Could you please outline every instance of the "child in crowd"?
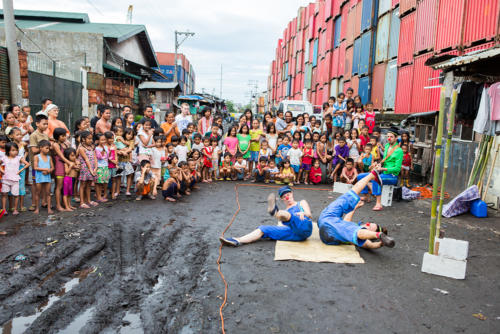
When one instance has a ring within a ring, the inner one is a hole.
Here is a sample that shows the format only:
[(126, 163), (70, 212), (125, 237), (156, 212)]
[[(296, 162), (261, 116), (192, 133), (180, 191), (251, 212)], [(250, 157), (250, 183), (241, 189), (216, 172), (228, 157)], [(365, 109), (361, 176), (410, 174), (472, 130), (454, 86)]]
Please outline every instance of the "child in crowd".
[(287, 159), (289, 150), (293, 147), (289, 144), (290, 142), (289, 138), (286, 136), (282, 138), (282, 143), (283, 144), (279, 145), (277, 153), (277, 163), (279, 164), (286, 159)]
[(199, 133), (195, 133), (197, 134), (194, 134), (193, 139), (192, 150), (196, 150), (200, 151), (203, 149), (204, 145), (202, 141), (202, 137)]
[(233, 178), (235, 180), (244, 180), (245, 176), (247, 173), (247, 162), (243, 157), (242, 153), (238, 152), (236, 155), (236, 161), (234, 165), (235, 174)]
[(368, 126), (368, 133), (370, 134), (372, 133), (376, 123), (375, 122), (375, 113), (373, 110), (373, 102), (370, 101), (365, 105), (366, 109), (365, 114), (365, 118), (366, 126)]
[(318, 134), (322, 133), (321, 126), (321, 121), (317, 120), (316, 120), (314, 124), (314, 127), (312, 129), (313, 133), (318, 133)]
[[(249, 127), (245, 124), (244, 123), (241, 127), (237, 136), (238, 140), (238, 152), (242, 154), (243, 155), (243, 159), (247, 160), (250, 159), (250, 146), (251, 136), (249, 133)], [(247, 170), (247, 173), (251, 172), (251, 170)], [(249, 174), (246, 176), (248, 177), (250, 175)]]
[(217, 180), (218, 168), (219, 163), (219, 159), (221, 152), (221, 151), (218, 145), (218, 141), (216, 137), (211, 137), (210, 140), (210, 144), (212, 148), (212, 166), (210, 169), (210, 179), (215, 180)]
[(151, 199), (155, 200), (155, 196), (153, 194), (156, 182), (155, 178), (151, 170), (151, 165), (150, 161), (146, 160), (142, 160), (140, 164), (140, 168), (135, 174), (135, 187), (137, 196), (135, 200), (139, 201), (143, 199), (143, 196), (147, 196)]
[(346, 144), (345, 138), (341, 137), (338, 141), (338, 145), (335, 146), (335, 154), (332, 160), (332, 166), (333, 170), (331, 176), (331, 177), (333, 179), (333, 183), (337, 181), (338, 172), (341, 170), (344, 165), (349, 154), (349, 149)]
[(258, 119), (254, 119), (252, 122), (252, 128), (249, 133), (251, 138), (250, 143), (250, 157), (249, 166), (250, 170), (253, 170), (255, 165), (259, 162), (260, 140), (263, 135), (263, 131), (260, 127), (260, 123)]
[[(36, 129), (30, 136), (29, 143), (29, 162), (33, 163), (32, 172), (32, 196), (35, 203), (35, 198), (40, 198), (39, 194), (37, 194), (37, 189), (35, 180), (34, 157), (40, 152), (39, 148), (39, 144), (43, 139), (50, 142), (49, 136), (45, 133), (48, 127), (48, 120), (47, 116), (41, 114), (37, 115), (35, 119)], [(34, 204), (32, 204), (29, 209), (29, 211), (33, 211), (36, 209)], [(45, 198), (42, 198), (42, 205), (45, 206), (46, 205)], [(0, 137), (0, 150), (1, 148), (2, 141)], [(7, 138), (4, 139), (7, 140)]]
[[(155, 136), (154, 139), (155, 147), (152, 148), (151, 161), (151, 171), (154, 176), (155, 180), (161, 180), (162, 170), (162, 164), (164, 163), (166, 155), (165, 149), (161, 136)], [(156, 186), (153, 190), (153, 196), (156, 196)]]
[(77, 154), (80, 162), (80, 172), (79, 176), (80, 186), (80, 208), (88, 209), (91, 206), (97, 206), (98, 202), (91, 201), (90, 193), (92, 183), (96, 180), (97, 164), (97, 160), (93, 144), (92, 134), (88, 131), (82, 131), (80, 137), (81, 143), (77, 150)]
[(291, 168), (290, 160), (286, 159), (282, 161), (282, 165), (279, 176), (280, 182), (275, 183), (280, 184), (284, 183), (293, 186), (296, 176), (292, 167)]
[[(97, 142), (97, 146), (95, 149), (95, 154), (97, 161), (96, 177), (95, 186), (95, 190), (97, 202), (103, 203), (108, 201), (105, 190), (110, 178), (110, 173), (108, 165), (109, 159), (109, 149), (107, 145), (107, 139), (104, 134), (96, 134)], [(149, 162), (149, 154), (147, 159)]]
[[(277, 143), (278, 139), (278, 135), (277, 133), (275, 124), (271, 122), (267, 125), (266, 138), (266, 139), (268, 146), (271, 150), (273, 155), (275, 155), (278, 147)], [(261, 145), (263, 144), (262, 142)]]
[[(288, 156), (291, 166), (294, 171), (295, 175), (299, 176), (301, 171), (301, 160), (303, 153), (301, 149), (299, 147), (299, 141), (295, 138), (292, 142), (292, 147), (288, 152)], [(298, 178), (296, 179), (297, 183), (300, 183), (300, 179)]]
[(72, 211), (77, 209), (71, 205), (71, 199), (73, 195), (74, 184), (77, 179), (80, 169), (80, 164), (77, 160), (77, 154), (75, 149), (70, 147), (65, 149), (63, 153), (66, 161), (64, 168), (65, 168), (65, 174), (63, 182), (63, 203), (65, 211)]
[(117, 149), (114, 143), (115, 141), (114, 137), (114, 133), (110, 131), (105, 132), (106, 142), (109, 152), (108, 166), (111, 184), (110, 191), (110, 198), (114, 200), (114, 199), (118, 198), (120, 191), (118, 180), (121, 176), (117, 175), (118, 165), (118, 158)]
[(54, 142), (52, 143), (53, 159), (55, 171), (54, 171), (56, 187), (54, 192), (55, 194), (55, 202), (57, 211), (67, 211), (61, 206), (62, 201), (63, 185), (65, 174), (65, 164), (69, 162), (65, 158), (63, 153), (65, 149), (69, 148), (69, 144), (67, 141), (67, 132), (65, 128), (55, 128), (53, 132), (53, 136)]
[(361, 130), (360, 138), (361, 147), (363, 147), (369, 143), (370, 141), (370, 137), (368, 132), (369, 130), (368, 126), (363, 126), (363, 127)]
[(225, 152), (230, 154), (231, 155), (231, 159), (234, 164), (235, 160), (235, 156), (237, 152), (238, 148), (237, 129), (238, 128), (234, 126), (230, 128), (224, 141), (224, 144)]
[(275, 182), (277, 177), (279, 174), (279, 170), (277, 166), (276, 165), (275, 158), (272, 156), (271, 156), (268, 163), (269, 167), (269, 181), (271, 182)]
[(220, 164), (219, 175), (221, 179), (222, 180), (226, 179), (225, 180), (229, 181), (232, 179), (233, 175), (233, 163), (231, 160), (231, 154), (228, 152), (226, 152), (223, 159)]
[[(1, 161), (3, 171), (1, 193), (2, 191), (2, 207), (6, 215), (7, 213), (7, 198), (10, 193), (13, 198), (13, 215), (18, 215), (19, 211), (17, 210), (19, 197), (19, 189), (20, 173), (29, 167), (29, 163), (23, 157), (19, 155), (19, 148), (17, 144), (13, 142), (8, 142), (5, 147), (5, 155), (0, 158), (0, 163)], [(25, 166), (20, 168), (21, 164)]]
[(265, 157), (268, 161), (273, 153), (272, 150), (272, 149), (268, 147), (268, 141), (263, 139), (260, 145), (261, 146), (259, 151), (258, 158), (259, 162), (261, 157)]
[(369, 172), (373, 163), (372, 151), (372, 147), (371, 144), (367, 144), (364, 148), (363, 152), (358, 159), (358, 167), (361, 171), (365, 172)]
[(269, 168), (267, 165), (268, 162), (266, 157), (260, 157), (258, 163), (254, 169), (253, 172), (254, 180), (253, 178), (252, 182), (262, 182), (269, 183)]
[(175, 168), (171, 168), (170, 172), (170, 176), (164, 183), (162, 187), (162, 194), (164, 198), (166, 201), (175, 202), (177, 201), (178, 193), (178, 192), (180, 188), (180, 182), (178, 181), (180, 172), (178, 168), (176, 166)]
[(413, 170), (412, 159), (411, 154), (409, 151), (409, 146), (406, 144), (402, 144), (401, 148), (402, 148), (404, 154), (403, 156), (403, 160), (401, 170), (401, 184), (404, 186), (410, 187), (409, 182), (409, 178), (410, 170)]
[(51, 174), (54, 170), (54, 166), (52, 160), (50, 156), (50, 149), (51, 145), (48, 140), (43, 140), (39, 142), (38, 150), (39, 152), (34, 158), (35, 182), (37, 191), (34, 200), (35, 204), (35, 208), (34, 213), (37, 214), (39, 213), (39, 200), (41, 199), (42, 203), (47, 203), (48, 214), (52, 214), (50, 189), (51, 179)]
[(19, 180), (19, 211), (24, 213), (27, 209), (24, 206), (24, 201), (26, 193), (27, 170), (23, 161), (27, 161), (28, 153), (26, 148), (27, 144), (23, 139), (22, 133), (19, 128), (15, 127), (11, 131), (9, 136), (12, 142), (16, 144), (19, 148), (18, 155), (21, 159), (19, 169), (20, 167), (19, 175), (20, 179)]
[[(118, 151), (122, 154), (119, 154), (119, 169), (121, 169), (124, 180), (122, 181), (126, 182), (126, 196), (131, 196), (131, 191), (132, 182), (134, 174), (134, 169), (132, 163), (132, 157), (135, 150), (135, 135), (132, 129), (128, 128), (124, 129), (123, 140), (124, 138), (123, 144), (126, 146)], [(115, 138), (115, 145), (120, 141)]]
[(356, 182), (358, 174), (356, 168), (354, 167), (354, 163), (353, 159), (349, 158), (347, 158), (344, 168), (342, 170), (340, 181), (344, 183), (350, 184), (354, 184)]
[(353, 129), (354, 129), (358, 130), (360, 126), (359, 123), (362, 119), (364, 124), (365, 117), (365, 113), (362, 104), (355, 104), (354, 110), (355, 110), (354, 114), (353, 115)]
[(213, 166), (212, 158), (213, 154), (213, 148), (210, 144), (210, 138), (208, 137), (204, 137), (204, 147), (201, 152), (203, 156), (202, 182), (206, 183), (210, 183), (212, 182), (210, 170)]
[(176, 146), (174, 150), (174, 151), (177, 155), (179, 159), (179, 162), (187, 162), (187, 159), (188, 149), (186, 145), (187, 143), (187, 137), (185, 136), (181, 136), (180, 138), (179, 145)]
[(298, 178), (298, 182), (302, 181), (301, 180), (302, 175), (304, 179), (304, 184), (309, 184), (309, 176), (312, 165), (312, 163), (314, 156), (313, 144), (312, 140), (308, 139), (305, 142), (303, 152), (301, 169), (301, 173)]
[(315, 185), (321, 183), (322, 175), (322, 171), (320, 167), (320, 161), (317, 159), (315, 159), (313, 164), (311, 168), (311, 170), (309, 174), (309, 182)]

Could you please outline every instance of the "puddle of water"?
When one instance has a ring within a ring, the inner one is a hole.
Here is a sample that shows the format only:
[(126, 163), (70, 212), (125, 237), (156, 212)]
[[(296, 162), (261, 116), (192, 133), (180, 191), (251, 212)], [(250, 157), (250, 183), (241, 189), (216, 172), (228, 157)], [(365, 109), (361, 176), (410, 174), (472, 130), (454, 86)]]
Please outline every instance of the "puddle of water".
[(127, 312), (123, 319), (122, 318), (122, 322), (126, 322), (125, 321), (129, 323), (129, 325), (125, 326), (121, 325), (123, 326), (120, 328), (120, 334), (143, 334), (144, 332), (142, 328), (142, 323), (140, 319), (140, 315), (139, 314)]
[[(45, 310), (49, 308), (57, 301), (83, 280), (87, 277), (88, 273), (86, 275), (77, 277), (72, 279), (64, 284), (62, 288), (56, 293), (52, 295), (43, 303), (39, 305), (36, 309), (36, 313), (32, 315), (28, 316), (22, 316), (11, 319), (10, 321), (4, 324), (2, 328), (0, 328), (0, 334), (22, 334)], [(51, 274), (53, 276), (57, 271)], [(67, 332), (70, 333), (76, 333), (74, 332)]]
[(165, 280), (163, 276), (159, 276), (157, 279), (157, 283), (153, 286), (153, 292), (157, 292), (165, 283)]
[(94, 307), (92, 307), (88, 309), (83, 313), (77, 316), (67, 327), (62, 330), (57, 333), (59, 334), (70, 334), (79, 333), (80, 330), (86, 325), (88, 321), (91, 317), (94, 311)]

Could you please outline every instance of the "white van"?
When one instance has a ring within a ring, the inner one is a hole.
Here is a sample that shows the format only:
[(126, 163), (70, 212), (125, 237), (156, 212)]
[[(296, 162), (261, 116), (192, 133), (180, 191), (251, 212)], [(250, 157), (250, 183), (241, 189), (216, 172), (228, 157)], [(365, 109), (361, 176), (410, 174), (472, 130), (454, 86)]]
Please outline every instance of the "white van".
[(284, 115), (288, 111), (292, 113), (293, 117), (296, 118), (300, 114), (306, 113), (310, 115), (314, 115), (317, 119), (321, 120), (321, 110), (318, 114), (314, 112), (313, 106), (310, 102), (302, 100), (284, 100), (279, 104), (278, 111), (283, 111)]

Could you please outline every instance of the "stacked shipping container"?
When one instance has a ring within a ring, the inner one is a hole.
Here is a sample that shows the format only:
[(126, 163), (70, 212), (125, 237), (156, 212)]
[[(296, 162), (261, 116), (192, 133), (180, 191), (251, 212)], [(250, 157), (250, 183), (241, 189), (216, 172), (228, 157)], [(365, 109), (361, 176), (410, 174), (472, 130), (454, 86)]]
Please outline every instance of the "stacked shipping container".
[(297, 17), (290, 21), (277, 45), (268, 80), (270, 101), (274, 104), (285, 99), (305, 99), (316, 105), (321, 105), (327, 98), (351, 87), (361, 96), (363, 103), (372, 100), (377, 110), (391, 110), (397, 113), (410, 113), (436, 110), (439, 106), (439, 73), (425, 66), (425, 61), (432, 56), (447, 53), (457, 55), (474, 50), (498, 46), (499, 40), (499, 23), (500, 8), (498, 0), (320, 0), (298, 10)]

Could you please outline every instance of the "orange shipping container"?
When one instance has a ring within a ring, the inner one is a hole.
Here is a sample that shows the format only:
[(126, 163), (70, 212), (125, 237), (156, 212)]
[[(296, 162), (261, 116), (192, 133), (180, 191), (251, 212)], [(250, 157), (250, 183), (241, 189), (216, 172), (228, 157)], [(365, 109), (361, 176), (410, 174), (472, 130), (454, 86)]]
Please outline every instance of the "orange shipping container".
[(371, 99), (374, 104), (375, 109), (381, 110), (383, 106), (384, 92), (385, 74), (387, 66), (387, 63), (382, 63), (374, 66), (373, 70), (371, 90)]
[(353, 51), (353, 47), (351, 46), (346, 49), (345, 56), (344, 78), (344, 80), (348, 80), (351, 78), (352, 70)]
[(468, 46), (477, 41), (484, 40), (488, 41), (494, 39), (499, 32), (499, 14), (500, 16), (499, 0), (478, 0), (472, 1), (466, 1), (463, 40), (464, 46)]

